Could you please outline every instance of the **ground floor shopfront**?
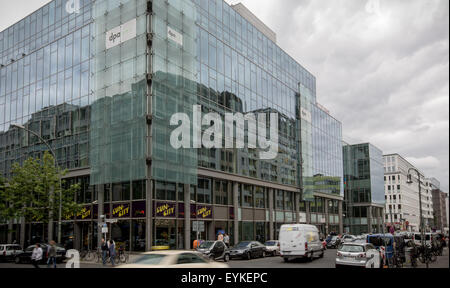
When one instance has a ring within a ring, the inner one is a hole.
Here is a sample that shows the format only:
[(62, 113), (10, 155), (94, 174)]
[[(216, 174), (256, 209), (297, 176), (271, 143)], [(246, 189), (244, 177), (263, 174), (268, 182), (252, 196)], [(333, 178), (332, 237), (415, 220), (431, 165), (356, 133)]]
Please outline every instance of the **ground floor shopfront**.
[[(73, 177), (72, 182), (84, 183), (81, 190), (75, 197), (78, 203), (92, 202), (84, 205), (83, 210), (76, 215), (65, 217), (61, 226), (62, 232), (62, 242), (67, 248), (84, 249), (95, 249), (99, 244), (100, 239), (105, 236), (101, 231), (101, 223), (106, 222), (108, 227), (107, 239), (112, 239), (119, 245), (130, 251), (142, 251), (162, 249), (191, 249), (195, 239), (216, 240), (219, 233), (230, 235), (231, 244), (246, 240), (256, 240), (261, 242), (278, 239), (279, 230), (283, 224), (294, 223), (315, 224), (323, 235), (333, 232), (343, 233), (342, 199), (337, 196), (318, 194), (313, 202), (303, 202), (296, 187), (280, 185), (208, 171), (199, 177), (197, 186), (151, 181), (135, 181), (124, 183), (114, 183), (93, 187), (89, 186), (88, 175)], [(15, 240), (23, 245), (48, 241), (48, 225), (41, 223), (26, 224), (22, 230), (20, 223), (12, 225), (0, 225), (0, 238), (4, 243)], [(201, 222), (202, 231), (194, 231), (195, 222)], [(55, 221), (54, 231), (57, 236), (58, 226)]]

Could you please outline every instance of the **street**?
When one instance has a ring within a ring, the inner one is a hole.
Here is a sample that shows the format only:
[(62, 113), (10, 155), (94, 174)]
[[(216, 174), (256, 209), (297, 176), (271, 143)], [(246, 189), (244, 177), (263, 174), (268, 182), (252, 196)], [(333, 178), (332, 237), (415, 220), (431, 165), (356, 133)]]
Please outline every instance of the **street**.
[[(304, 260), (297, 260), (285, 263), (281, 257), (271, 257), (249, 260), (233, 260), (229, 262), (230, 268), (238, 269), (245, 268), (295, 268), (303, 268), (307, 269), (314, 268), (335, 268), (335, 262), (336, 250), (327, 250), (323, 259), (316, 259), (312, 262), (308, 262)], [(438, 258), (436, 262), (430, 264), (430, 268), (449, 268), (449, 251), (446, 247), (444, 251), (444, 256)], [(31, 264), (0, 263), (0, 268), (33, 268)], [(112, 268), (110, 264), (104, 267), (102, 264), (81, 262), (80, 266), (85, 269), (100, 268)], [(65, 268), (66, 264), (58, 264), (57, 268)], [(425, 268), (425, 264), (419, 263), (419, 268)], [(46, 265), (41, 265), (40, 268), (47, 268)], [(404, 267), (408, 269), (412, 267)], [(132, 259), (136, 257), (129, 257)]]

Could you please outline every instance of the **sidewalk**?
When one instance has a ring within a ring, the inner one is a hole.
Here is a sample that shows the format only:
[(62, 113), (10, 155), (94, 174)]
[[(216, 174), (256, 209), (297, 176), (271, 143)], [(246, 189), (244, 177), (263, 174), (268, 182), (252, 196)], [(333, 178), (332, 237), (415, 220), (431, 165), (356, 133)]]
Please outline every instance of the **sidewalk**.
[[(432, 269), (448, 269), (450, 265), (449, 262), (449, 251), (448, 247), (443, 249), (445, 250), (444, 251), (443, 256), (438, 257), (436, 262), (432, 263), (429, 264), (429, 268)], [(426, 269), (426, 264), (424, 264), (418, 260), (418, 265), (417, 269)], [(413, 268), (409, 265), (408, 265), (403, 268)]]

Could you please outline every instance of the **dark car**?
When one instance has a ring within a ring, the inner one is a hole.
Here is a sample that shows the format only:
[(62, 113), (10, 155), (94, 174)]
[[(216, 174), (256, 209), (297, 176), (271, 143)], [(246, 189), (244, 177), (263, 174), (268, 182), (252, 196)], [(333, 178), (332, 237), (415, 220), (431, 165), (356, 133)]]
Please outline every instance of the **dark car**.
[(197, 251), (203, 254), (210, 259), (217, 261), (222, 260), (227, 263), (230, 259), (230, 252), (227, 247), (225, 243), (222, 241), (206, 241), (201, 244), (197, 249)]
[(230, 257), (231, 259), (238, 258), (250, 260), (253, 258), (262, 258), (266, 257), (267, 251), (266, 252), (266, 248), (262, 243), (255, 241), (244, 241), (237, 244), (237, 245), (230, 249)]
[[(31, 259), (32, 253), (34, 249), (37, 246), (33, 245), (30, 245), (32, 246), (27, 247), (24, 252), (17, 255), (16, 255), (15, 259), (15, 263), (17, 264), (26, 263), (31, 263)], [(56, 259), (57, 263), (62, 263), (66, 258), (66, 250), (63, 248), (58, 246), (56, 247), (57, 251), (57, 255)], [(45, 244), (41, 244), (41, 248), (43, 252), (43, 257), (40, 263), (41, 264), (46, 264), (48, 259), (48, 253), (47, 253), (49, 245)]]
[(327, 248), (330, 249), (335, 249), (339, 247), (342, 242), (340, 238), (337, 236), (332, 236), (331, 240), (327, 243)]

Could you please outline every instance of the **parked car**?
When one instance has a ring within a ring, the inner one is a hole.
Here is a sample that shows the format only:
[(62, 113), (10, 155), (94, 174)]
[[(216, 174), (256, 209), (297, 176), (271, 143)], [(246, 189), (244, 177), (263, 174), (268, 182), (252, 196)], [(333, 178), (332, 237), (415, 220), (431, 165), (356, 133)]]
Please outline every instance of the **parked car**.
[(230, 258), (233, 259), (238, 258), (250, 260), (254, 258), (262, 258), (266, 257), (267, 253), (266, 247), (261, 243), (256, 241), (244, 241), (237, 244), (237, 245), (230, 249)]
[(14, 244), (1, 244), (0, 247), (0, 262), (11, 261), (15, 259), (16, 255), (17, 255), (24, 252), (20, 246), (21, 245)]
[(222, 260), (225, 262), (229, 262), (230, 258), (230, 252), (227, 247), (225, 243), (222, 241), (206, 241), (202, 243), (201, 244), (197, 249), (197, 251), (203, 254), (208, 258), (211, 260), (213, 260), (217, 261)]
[(306, 258), (311, 261), (318, 255), (321, 259), (324, 255), (324, 250), (322, 241), (320, 241), (319, 232), (316, 226), (301, 224), (295, 224), (291, 225), (285, 225), (281, 226), (279, 239), (280, 243), (280, 254), (286, 263), (292, 259), (301, 258)]
[(277, 240), (270, 240), (266, 242), (265, 243), (267, 253), (271, 255), (272, 256), (278, 256), (280, 253), (280, 242)]
[(358, 268), (382, 268), (382, 263), (380, 253), (375, 247), (375, 246), (369, 243), (362, 244), (358, 243), (344, 243), (338, 250), (337, 254), (336, 263), (336, 268), (349, 267)]
[[(36, 246), (32, 245), (28, 247), (21, 253), (16, 255), (14, 259), (16, 260), (14, 260), (16, 264), (27, 263), (31, 263), (31, 258), (33, 250)], [(56, 246), (57, 254), (56, 259), (57, 263), (62, 263), (66, 258), (66, 249), (62, 248), (63, 247)], [(49, 244), (41, 244), (41, 246), (43, 253), (43, 258), (40, 263), (41, 264), (46, 264), (47, 262), (47, 253)]]
[(151, 252), (145, 253), (129, 264), (119, 266), (119, 268), (129, 269), (142, 268), (171, 268), (184, 269), (186, 268), (193, 269), (202, 268), (200, 269), (219, 268), (229, 268), (228, 264), (211, 261), (205, 257), (202, 253), (193, 251), (176, 251), (172, 250), (170, 251), (165, 251)]
[(342, 242), (345, 243), (347, 243), (355, 241), (357, 238), (356, 236), (350, 235), (346, 235), (342, 238)]
[(341, 243), (341, 239), (337, 236), (332, 236), (331, 240), (330, 241), (329, 243), (328, 241), (327, 248), (331, 249), (335, 249), (338, 248)]

